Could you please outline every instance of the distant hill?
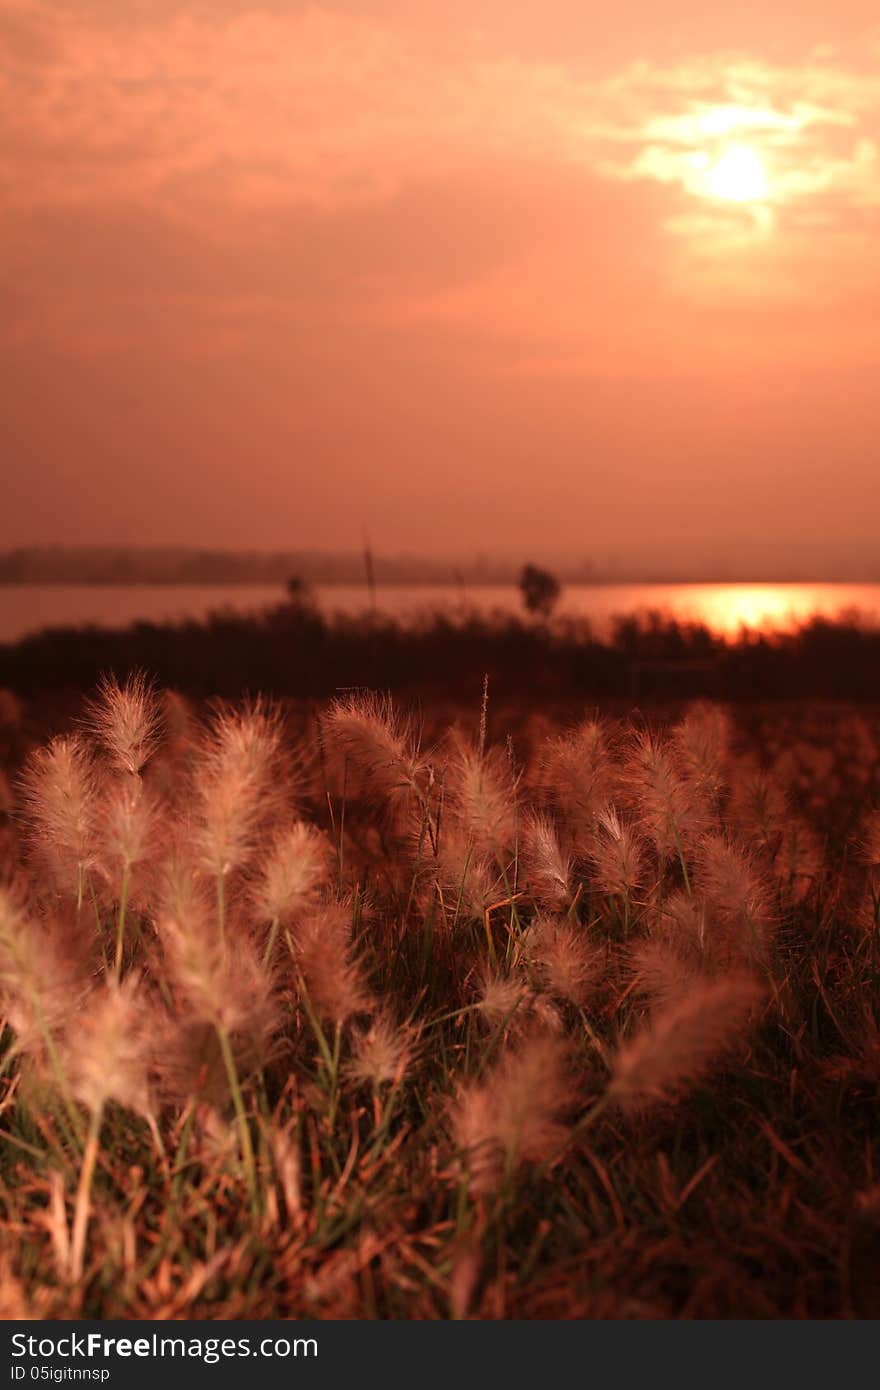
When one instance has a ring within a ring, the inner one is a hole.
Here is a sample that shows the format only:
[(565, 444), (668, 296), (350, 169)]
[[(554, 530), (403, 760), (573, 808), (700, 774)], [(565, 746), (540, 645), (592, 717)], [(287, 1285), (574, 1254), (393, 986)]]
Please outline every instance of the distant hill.
[[(193, 585), (262, 585), (283, 587), (294, 576), (311, 585), (360, 585), (366, 583), (366, 558), (363, 552), (277, 551), (272, 552), (219, 550), (184, 547), (88, 547), (34, 546), (0, 552), (0, 584)], [(526, 554), (521, 559), (477, 557), (465, 560), (427, 558), (405, 554), (391, 555), (374, 554), (369, 558), (377, 584), (385, 586), (429, 584), (500, 585), (515, 583), (526, 559), (548, 565), (564, 583), (787, 582), (878, 582), (880, 574), (855, 565), (850, 573), (823, 574), (789, 569), (743, 573), (729, 566), (693, 570), (646, 568), (624, 561), (600, 571), (588, 561), (556, 563)]]
[[(0, 554), (0, 583), (143, 584), (285, 585), (293, 576), (313, 585), (358, 585), (366, 583), (366, 555), (362, 552), (333, 553), (304, 550), (267, 552), (196, 549), (184, 547), (129, 548), (113, 547), (72, 548), (60, 547), (24, 547)], [(461, 563), (451, 559), (439, 560), (403, 554), (369, 556), (376, 582), (385, 585), (442, 584), (506, 584), (516, 582), (523, 562), (477, 558)], [(577, 572), (570, 566), (559, 569), (564, 579), (583, 582), (591, 572), (585, 564)]]
[[(0, 583), (145, 584), (285, 585), (294, 575), (311, 584), (360, 584), (365, 582), (365, 556), (361, 553), (326, 553), (314, 551), (267, 552), (214, 550), (178, 547), (136, 548), (97, 547), (93, 548), (27, 547), (0, 554)], [(459, 579), (479, 583), (506, 583), (515, 581), (518, 569), (513, 564), (473, 562), (462, 568), (449, 561), (435, 561), (409, 556), (372, 557), (376, 580), (384, 584), (453, 583)]]

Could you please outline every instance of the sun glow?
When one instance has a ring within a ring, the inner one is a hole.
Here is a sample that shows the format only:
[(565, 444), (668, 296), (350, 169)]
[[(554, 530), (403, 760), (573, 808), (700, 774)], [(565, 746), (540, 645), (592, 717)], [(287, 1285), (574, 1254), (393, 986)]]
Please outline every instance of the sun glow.
[(706, 191), (713, 196), (736, 202), (761, 202), (767, 198), (769, 190), (765, 168), (759, 156), (751, 147), (743, 145), (732, 145), (727, 147), (719, 157), (706, 171), (704, 181)]
[(687, 595), (697, 617), (715, 631), (734, 636), (743, 628), (753, 631), (789, 631), (818, 612), (836, 613), (841, 604), (835, 597), (835, 589), (819, 585), (730, 584), (721, 585), (695, 586)]

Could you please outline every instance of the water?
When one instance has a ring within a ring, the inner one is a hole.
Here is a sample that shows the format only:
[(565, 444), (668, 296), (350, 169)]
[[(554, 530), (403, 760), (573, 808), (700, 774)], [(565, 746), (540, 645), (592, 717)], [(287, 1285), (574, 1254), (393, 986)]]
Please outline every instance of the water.
[[(870, 623), (880, 623), (880, 584), (625, 584), (564, 587), (558, 613), (588, 617), (598, 632), (607, 631), (614, 616), (657, 609), (685, 620), (699, 620), (716, 631), (731, 635), (744, 626), (750, 629), (791, 627), (818, 613), (829, 618), (857, 610)], [(257, 611), (284, 600), (281, 588), (260, 586), (158, 586), (0, 585), (0, 641), (8, 642), (47, 627), (93, 625), (119, 627), (139, 620), (158, 621), (203, 617), (214, 610)], [(428, 585), (379, 588), (376, 605), (383, 612), (406, 621), (433, 611), (523, 612), (519, 592), (512, 586), (471, 587)], [(370, 598), (363, 586), (317, 587), (315, 595), (324, 612), (366, 613)]]

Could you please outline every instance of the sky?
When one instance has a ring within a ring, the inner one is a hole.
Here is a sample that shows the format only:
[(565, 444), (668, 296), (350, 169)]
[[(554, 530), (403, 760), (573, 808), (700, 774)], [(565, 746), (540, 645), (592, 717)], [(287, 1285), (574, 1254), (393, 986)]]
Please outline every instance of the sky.
[(874, 0), (708, 3), (703, 0), (370, 0), (266, 0), (0, 0), (0, 440), (5, 473), (0, 544), (185, 544), (239, 548), (359, 548), (463, 557), (490, 555), (743, 574), (776, 565), (821, 577), (880, 570), (876, 549), (880, 263), (880, 22)]

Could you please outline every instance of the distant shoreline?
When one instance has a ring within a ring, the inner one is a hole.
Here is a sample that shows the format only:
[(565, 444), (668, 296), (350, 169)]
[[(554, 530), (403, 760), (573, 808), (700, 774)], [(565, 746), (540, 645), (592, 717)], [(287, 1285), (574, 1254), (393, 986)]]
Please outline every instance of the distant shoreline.
[(388, 590), (441, 588), (471, 590), (517, 586), (527, 562), (551, 573), (567, 588), (597, 590), (630, 585), (835, 585), (880, 584), (880, 568), (874, 555), (847, 556), (847, 574), (839, 570), (821, 575), (809, 572), (809, 559), (768, 555), (751, 563), (719, 556), (720, 572), (706, 573), (699, 561), (677, 571), (664, 568), (670, 561), (626, 553), (613, 557), (596, 554), (546, 556), (540, 553), (451, 555), (441, 556), (371, 550), (232, 550), (179, 546), (117, 546), (71, 547), (51, 546), (21, 546), (0, 551), (0, 589), (61, 585), (111, 589), (140, 587), (275, 588), (282, 592), (296, 582), (306, 589), (375, 588)]
[[(281, 595), (287, 593), (285, 581), (269, 578), (232, 576), (224, 577), (185, 577), (172, 575), (113, 579), (80, 577), (48, 578), (37, 577), (7, 578), (0, 576), (0, 589), (74, 587), (104, 589), (159, 588), (277, 589)], [(610, 588), (640, 586), (700, 587), (711, 586), (829, 586), (880, 585), (880, 576), (856, 577), (789, 577), (782, 575), (714, 578), (647, 575), (568, 579), (558, 571), (557, 576), (564, 587), (573, 589)], [(421, 577), (413, 578), (394, 576), (386, 579), (378, 575), (375, 581), (376, 589), (464, 589), (518, 588), (518, 577), (458, 578)], [(320, 578), (303, 581), (304, 590), (370, 588), (364, 578)]]

